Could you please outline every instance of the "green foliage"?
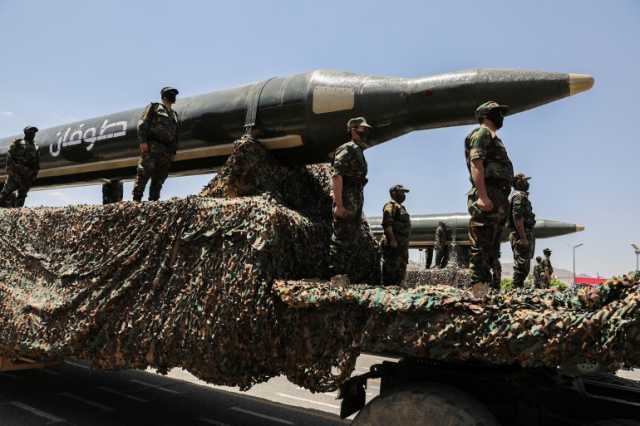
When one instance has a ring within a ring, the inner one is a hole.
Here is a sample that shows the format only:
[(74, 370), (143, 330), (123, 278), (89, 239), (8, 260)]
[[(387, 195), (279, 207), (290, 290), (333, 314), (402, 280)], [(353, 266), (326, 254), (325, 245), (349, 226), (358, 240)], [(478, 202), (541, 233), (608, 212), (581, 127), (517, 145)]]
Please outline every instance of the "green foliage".
[(501, 281), (501, 291), (507, 291), (512, 289), (513, 283), (513, 279), (511, 278), (503, 278)]
[(556, 278), (553, 278), (550, 283), (550, 288), (557, 288), (562, 291), (566, 290), (568, 287), (568, 285), (562, 281)]

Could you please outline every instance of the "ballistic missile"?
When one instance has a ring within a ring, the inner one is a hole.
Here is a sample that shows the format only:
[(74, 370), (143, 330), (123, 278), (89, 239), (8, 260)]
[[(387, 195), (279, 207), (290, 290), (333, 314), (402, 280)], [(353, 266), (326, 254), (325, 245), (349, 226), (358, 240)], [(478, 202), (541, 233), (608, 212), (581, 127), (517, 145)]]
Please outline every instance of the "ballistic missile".
[[(449, 214), (412, 215), (411, 220), (412, 228), (410, 242), (410, 248), (420, 248), (429, 247), (434, 245), (435, 235), (439, 222), (443, 222), (447, 225), (451, 241), (455, 241), (456, 245), (470, 245), (468, 234), (468, 227), (470, 216), (465, 213), (451, 213)], [(585, 226), (553, 220), (543, 219), (537, 219), (534, 231), (536, 239), (551, 238), (583, 231)], [(372, 233), (379, 239), (383, 238), (382, 217), (373, 217), (368, 219)], [(508, 241), (509, 230), (505, 227), (502, 237), (503, 242)]]
[[(181, 119), (179, 148), (171, 171), (172, 175), (196, 174), (209, 172), (222, 164), (231, 152), (233, 141), (248, 131), (283, 161), (293, 164), (309, 164), (327, 161), (331, 152), (346, 140), (346, 121), (355, 116), (364, 116), (375, 127), (370, 143), (376, 145), (412, 131), (475, 123), (474, 111), (479, 104), (487, 100), (494, 100), (511, 106), (509, 114), (518, 113), (590, 89), (594, 79), (587, 75), (515, 70), (489, 70), (464, 71), (418, 78), (379, 77), (332, 71), (319, 70), (287, 77), (277, 77), (243, 86), (180, 99), (174, 106)], [(139, 154), (136, 126), (144, 108), (134, 109), (41, 130), (36, 138), (41, 154), (41, 170), (35, 185), (42, 186), (91, 183), (111, 179), (134, 178)], [(0, 139), (0, 168), (3, 172), (8, 144), (18, 136)]]

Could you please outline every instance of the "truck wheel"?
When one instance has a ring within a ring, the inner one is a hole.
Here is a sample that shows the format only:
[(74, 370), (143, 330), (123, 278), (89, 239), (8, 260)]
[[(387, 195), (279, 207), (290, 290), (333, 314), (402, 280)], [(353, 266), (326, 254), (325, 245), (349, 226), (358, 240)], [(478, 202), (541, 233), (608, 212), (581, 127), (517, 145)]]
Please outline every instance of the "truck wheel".
[(414, 387), (404, 388), (386, 395), (376, 397), (361, 410), (352, 423), (355, 426), (391, 426), (396, 425), (449, 426), (500, 426), (495, 418), (484, 405), (469, 395), (453, 387), (432, 383), (428, 383)]
[(637, 420), (623, 419), (609, 419), (607, 420), (599, 421), (590, 425), (591, 426), (640, 426), (640, 422), (636, 421)]

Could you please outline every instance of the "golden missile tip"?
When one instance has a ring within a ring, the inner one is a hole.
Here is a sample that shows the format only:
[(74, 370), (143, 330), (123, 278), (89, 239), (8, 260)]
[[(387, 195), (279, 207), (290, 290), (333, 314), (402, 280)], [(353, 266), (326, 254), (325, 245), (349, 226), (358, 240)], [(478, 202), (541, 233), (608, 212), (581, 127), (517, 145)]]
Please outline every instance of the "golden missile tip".
[(594, 80), (592, 76), (584, 74), (574, 74), (572, 72), (569, 76), (569, 91), (570, 96), (586, 91), (592, 88), (594, 84)]
[(585, 226), (583, 225), (576, 225), (576, 232), (580, 232), (585, 230)]

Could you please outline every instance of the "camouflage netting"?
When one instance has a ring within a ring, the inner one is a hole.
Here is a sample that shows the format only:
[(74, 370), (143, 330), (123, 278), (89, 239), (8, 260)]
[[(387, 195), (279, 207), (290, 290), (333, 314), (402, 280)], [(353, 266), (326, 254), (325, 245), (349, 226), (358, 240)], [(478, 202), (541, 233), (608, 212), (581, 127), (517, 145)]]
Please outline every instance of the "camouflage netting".
[[(490, 293), (482, 299), (474, 298), (470, 291), (448, 286), (421, 286), (409, 289), (394, 287), (384, 288), (360, 285), (343, 288), (330, 287), (314, 281), (278, 281), (274, 287), (280, 298), (291, 308), (299, 311), (294, 323), (312, 326), (318, 335), (331, 334), (334, 329), (359, 337), (353, 344), (363, 351), (400, 354), (436, 360), (457, 361), (473, 360), (497, 364), (518, 364), (529, 367), (552, 367), (588, 362), (613, 369), (640, 365), (640, 280), (627, 277), (623, 280), (611, 280), (605, 286), (575, 293), (550, 290), (527, 289), (498, 294)], [(292, 340), (304, 340), (299, 332)]]
[[(640, 292), (630, 282), (613, 285), (581, 299), (551, 291), (529, 290), (475, 300), (464, 290), (440, 286), (408, 289), (355, 286), (347, 288), (333, 287), (325, 281), (330, 228), (329, 167), (286, 168), (277, 165), (255, 141), (238, 141), (227, 168), (199, 196), (154, 203), (1, 210), (0, 222), (0, 355), (12, 358), (23, 357), (41, 360), (79, 359), (90, 361), (95, 368), (184, 368), (207, 382), (246, 387), (284, 373), (292, 382), (316, 391), (330, 390), (349, 376), (362, 349), (450, 360), (476, 359), (488, 362), (554, 366), (569, 360), (595, 360), (608, 365), (640, 365)], [(362, 254), (362, 268), (375, 269), (375, 244), (370, 236), (371, 245)], [(309, 283), (300, 279), (319, 278)]]
[[(316, 389), (349, 376), (356, 355), (347, 343), (318, 359), (314, 347), (291, 351), (288, 336), (291, 327), (271, 289), (275, 278), (325, 277), (327, 266), (331, 204), (328, 165), (289, 169), (277, 165), (259, 145), (251, 141), (237, 142), (230, 164), (203, 192), (205, 196), (196, 196), (157, 203), (122, 203), (105, 206), (77, 206), (64, 208), (2, 209), (0, 215), (0, 355), (11, 358), (23, 357), (41, 360), (78, 359), (90, 361), (95, 368), (156, 368), (163, 372), (172, 367), (183, 367), (201, 379), (214, 383), (246, 387), (284, 373), (294, 381)], [(236, 168), (248, 163), (264, 161), (253, 169), (251, 175), (237, 178)], [(226, 199), (209, 197), (237, 192), (246, 196)], [(377, 252), (371, 236), (370, 254)], [(373, 270), (376, 265), (362, 265)]]

